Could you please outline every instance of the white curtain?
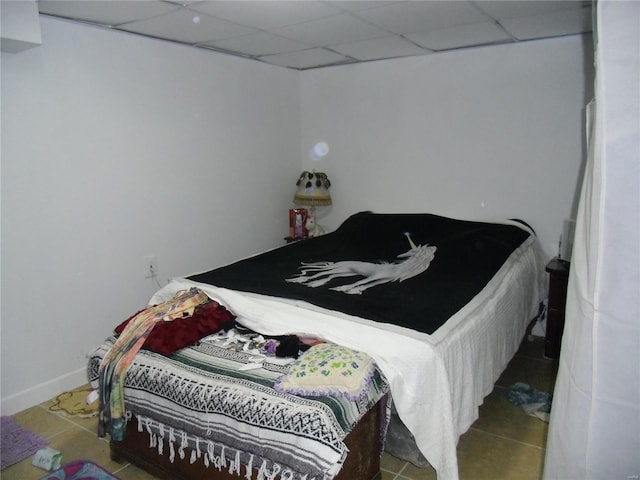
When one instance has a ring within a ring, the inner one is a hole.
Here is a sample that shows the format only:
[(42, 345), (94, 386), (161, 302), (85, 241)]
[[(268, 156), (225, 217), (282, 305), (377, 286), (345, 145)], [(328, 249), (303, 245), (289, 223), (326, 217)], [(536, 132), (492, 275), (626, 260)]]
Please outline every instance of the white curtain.
[(594, 37), (596, 66), (595, 99), (590, 106), (587, 164), (577, 219), (567, 301), (566, 320), (550, 422), (544, 471), (544, 480), (603, 479), (639, 479), (640, 473), (640, 158), (640, 1), (599, 1), (596, 6)]

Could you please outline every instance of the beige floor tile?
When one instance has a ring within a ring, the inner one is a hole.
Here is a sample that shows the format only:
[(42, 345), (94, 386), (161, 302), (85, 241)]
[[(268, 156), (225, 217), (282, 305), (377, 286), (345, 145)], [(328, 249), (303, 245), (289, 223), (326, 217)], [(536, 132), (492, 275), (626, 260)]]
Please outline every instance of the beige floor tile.
[[(72, 417), (67, 418), (68, 421), (84, 429), (93, 434), (97, 434), (98, 424), (98, 416), (90, 418)], [(62, 417), (64, 415), (58, 414)]]
[(544, 453), (543, 449), (502, 438), (473, 429), (461, 436), (458, 446), (458, 452), (460, 480), (537, 480), (541, 478)]
[(124, 480), (156, 480), (158, 477), (153, 476), (141, 469), (133, 465), (129, 464), (120, 469), (114, 473), (119, 479)]
[(557, 361), (542, 359), (536, 359), (517, 355), (511, 361), (496, 383), (497, 386), (508, 387), (517, 382), (526, 383), (535, 388), (550, 393), (553, 391), (558, 366)]
[(40, 406), (36, 406), (13, 415), (15, 421), (31, 431), (46, 439), (70, 429), (74, 426), (71, 422), (52, 414)]
[(379, 480), (395, 480), (396, 478), (396, 474), (383, 470), (381, 472), (381, 479)]
[(407, 462), (391, 455), (387, 453), (384, 453), (381, 459), (381, 468), (390, 472), (397, 473), (401, 471), (404, 467)]
[(423, 468), (419, 468), (408, 462), (406, 466), (400, 473), (400, 475), (405, 478), (413, 480), (436, 480), (436, 474), (435, 470), (431, 467)]
[(110, 455), (109, 442), (104, 439), (98, 439), (95, 434), (77, 426), (73, 426), (72, 428), (51, 438), (49, 446), (54, 449), (63, 453), (63, 463), (81, 459), (92, 461), (108, 471), (112, 472), (122, 468), (122, 464), (117, 463), (111, 460)]
[(78, 426), (90, 432), (95, 434), (97, 432), (98, 424), (98, 416), (91, 417), (85, 418), (77, 416), (70, 416), (65, 414), (61, 412), (48, 412), (49, 414), (54, 415), (76, 426)]
[(37, 480), (44, 476), (47, 472), (31, 464), (32, 457), (30, 457), (22, 461), (3, 470), (0, 475), (3, 480)]
[(473, 424), (472, 428), (542, 448), (546, 446), (548, 424), (537, 418), (527, 415), (521, 407), (509, 402), (505, 396), (508, 390), (497, 386), (480, 407), (480, 415), (478, 420)]

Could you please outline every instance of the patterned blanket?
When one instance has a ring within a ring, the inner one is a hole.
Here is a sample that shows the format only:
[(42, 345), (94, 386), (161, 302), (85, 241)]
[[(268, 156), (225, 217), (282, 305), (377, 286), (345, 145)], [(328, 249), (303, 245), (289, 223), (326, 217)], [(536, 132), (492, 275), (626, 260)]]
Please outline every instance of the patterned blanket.
[[(379, 372), (375, 374), (366, 396), (357, 401), (333, 397), (306, 398), (278, 392), (272, 388), (276, 380), (289, 369), (275, 359), (265, 361), (260, 369), (238, 370), (256, 359), (250, 353), (240, 352), (203, 341), (193, 347), (185, 348), (167, 357), (150, 351), (140, 350), (125, 377), (125, 399), (127, 411), (136, 415), (140, 432), (146, 430), (150, 436), (150, 445), (173, 460), (176, 454), (183, 457), (185, 447), (193, 449), (191, 463), (201, 459), (205, 464), (240, 475), (242, 465), (249, 479), (251, 467), (259, 469), (265, 479), (277, 472), (282, 478), (293, 480), (331, 479), (338, 473), (347, 454), (344, 438), (366, 412), (388, 392), (388, 385)], [(95, 384), (100, 363), (115, 341), (115, 337), (110, 337), (91, 354), (88, 365), (89, 379)]]

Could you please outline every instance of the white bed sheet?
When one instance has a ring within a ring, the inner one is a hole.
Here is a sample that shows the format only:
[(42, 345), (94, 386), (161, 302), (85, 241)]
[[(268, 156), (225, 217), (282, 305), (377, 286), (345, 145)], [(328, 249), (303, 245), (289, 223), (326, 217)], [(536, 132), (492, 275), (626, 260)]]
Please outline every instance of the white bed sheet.
[(432, 335), (425, 334), (401, 327), (371, 321), (314, 306), (305, 302), (271, 297), (235, 291), (182, 279), (174, 279), (151, 298), (150, 305), (170, 299), (177, 291), (197, 286), (236, 315), (239, 322), (252, 329), (269, 335), (298, 334), (313, 335), (367, 353), (373, 357), (389, 382), (395, 406), (400, 418), (414, 436), (419, 449), (435, 469), (439, 480), (458, 480), (456, 448), (458, 437), (468, 429), (478, 416), (478, 408), (516, 351), (530, 321), (538, 312), (539, 304), (545, 296), (544, 258), (536, 238), (532, 236), (515, 251), (487, 286), (472, 301)]

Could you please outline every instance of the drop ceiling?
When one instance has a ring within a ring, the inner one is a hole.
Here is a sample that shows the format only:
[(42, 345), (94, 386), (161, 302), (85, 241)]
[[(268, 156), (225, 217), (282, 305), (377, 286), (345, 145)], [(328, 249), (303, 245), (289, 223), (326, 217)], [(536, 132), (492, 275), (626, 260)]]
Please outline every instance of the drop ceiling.
[(431, 54), (449, 50), (515, 42), (577, 34), (591, 31), (591, 2), (562, 0), (551, 1), (527, 0), (512, 1), (492, 0), (406, 1), (358, 0), (354, 1), (270, 0), (253, 1), (85, 0), (39, 0), (39, 13), (70, 20), (239, 56), (283, 67), (300, 70), (384, 59)]

